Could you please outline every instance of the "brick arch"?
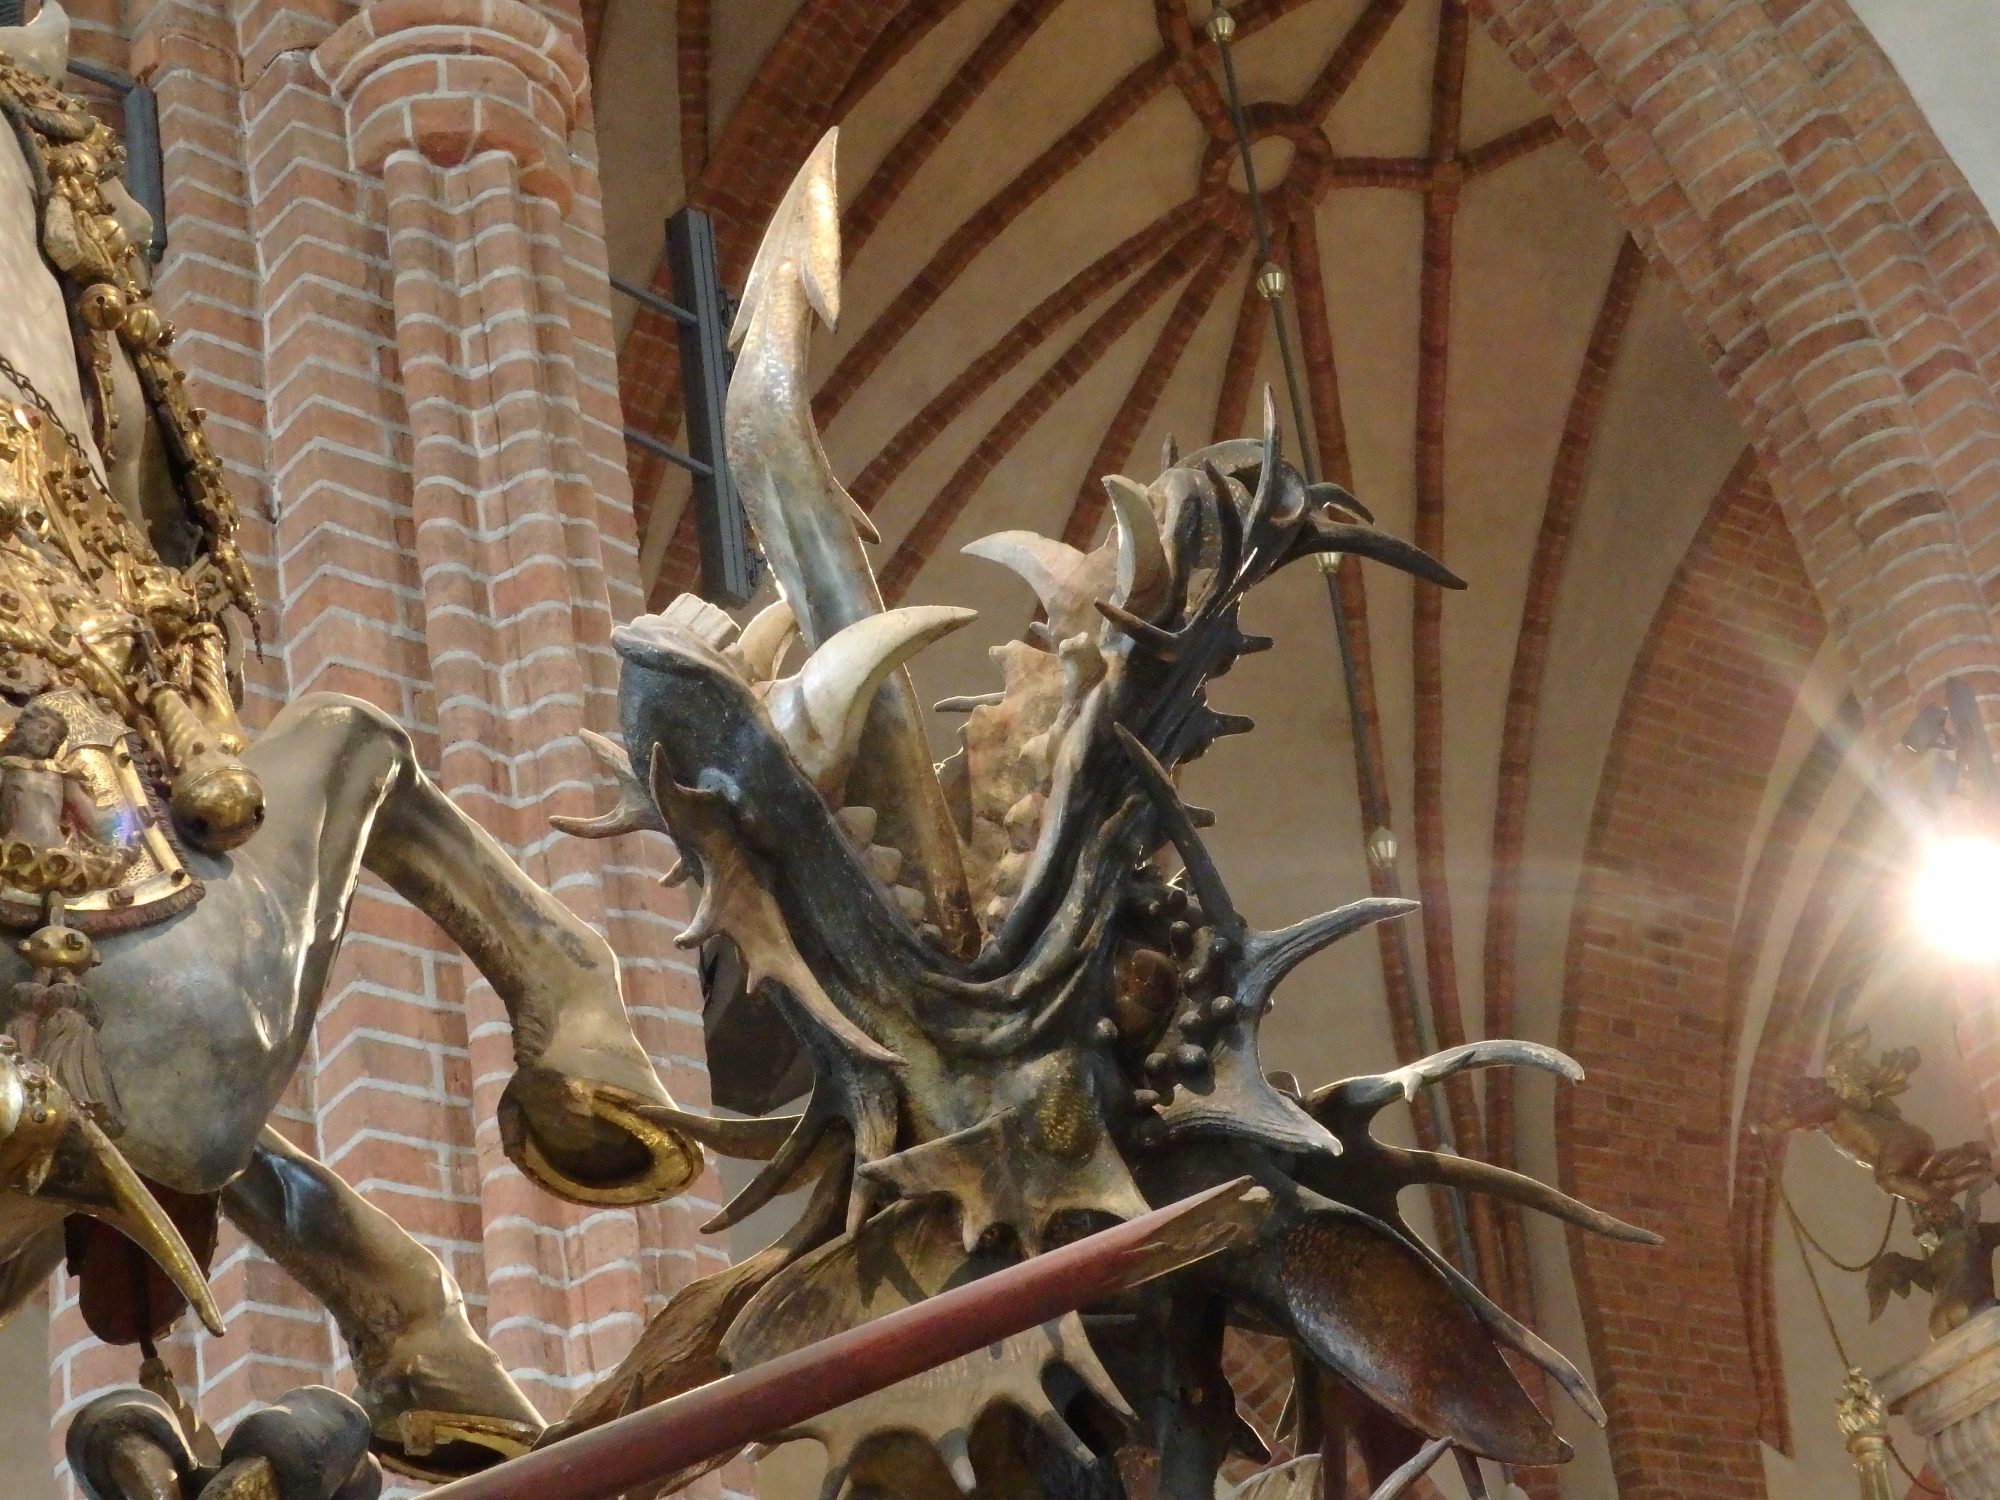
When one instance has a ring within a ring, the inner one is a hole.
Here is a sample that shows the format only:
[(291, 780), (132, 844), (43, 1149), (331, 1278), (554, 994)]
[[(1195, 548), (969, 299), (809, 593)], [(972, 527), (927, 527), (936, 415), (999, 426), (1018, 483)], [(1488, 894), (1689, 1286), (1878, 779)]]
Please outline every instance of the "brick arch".
[(2000, 575), (2000, 527), (1978, 504), (2000, 468), (2000, 237), (1889, 63), (1844, 0), (1471, 0), (1586, 157), (1635, 237), (1684, 301), (1689, 318), (1754, 446), (1877, 729), (1889, 731), (1955, 672), (1974, 678), (1989, 722), (2000, 722), (2000, 651), (1990, 607)]
[[(1594, 1371), (1609, 1410), (1611, 1453), (1622, 1500), (1763, 1495), (1757, 1383), (1732, 1249), (1726, 1182), (1737, 1034), (1731, 979), (1739, 899), (1757, 813), (1805, 674), (1826, 630), (1797, 548), (1768, 484), (1746, 459), (1721, 490), (1669, 588), (1629, 682), (1599, 791), (1568, 944), (1560, 1042), (1587, 1070), (1587, 1080), (1559, 1095), (1556, 1140), (1566, 1190), (1667, 1236), (1665, 1246), (1642, 1252), (1573, 1232), (1570, 1249)], [(1674, 1289), (1671, 1318), (1662, 1312), (1661, 1287)]]

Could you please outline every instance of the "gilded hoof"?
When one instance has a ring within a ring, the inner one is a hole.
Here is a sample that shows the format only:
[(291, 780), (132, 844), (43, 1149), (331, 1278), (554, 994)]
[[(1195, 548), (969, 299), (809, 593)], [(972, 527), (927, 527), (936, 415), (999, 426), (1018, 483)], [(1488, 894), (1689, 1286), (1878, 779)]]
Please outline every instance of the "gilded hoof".
[(208, 853), (222, 853), (244, 844), (263, 824), (266, 812), (263, 789), (256, 775), (238, 762), (224, 761), (194, 768), (174, 783), (169, 804), (177, 827), (192, 844)]
[(483, 1416), (419, 1410), (400, 1413), (388, 1423), (375, 1429), (373, 1448), (383, 1466), (408, 1477), (431, 1483), (443, 1483), (475, 1473), (529, 1452), (540, 1435), (541, 1428), (522, 1422)]
[(703, 1170), (699, 1145), (680, 1131), (646, 1118), (644, 1110), (652, 1101), (612, 1085), (524, 1070), (510, 1082), (499, 1107), (500, 1138), (508, 1156), (530, 1179), (559, 1198), (587, 1206), (630, 1206), (665, 1201), (689, 1186)]

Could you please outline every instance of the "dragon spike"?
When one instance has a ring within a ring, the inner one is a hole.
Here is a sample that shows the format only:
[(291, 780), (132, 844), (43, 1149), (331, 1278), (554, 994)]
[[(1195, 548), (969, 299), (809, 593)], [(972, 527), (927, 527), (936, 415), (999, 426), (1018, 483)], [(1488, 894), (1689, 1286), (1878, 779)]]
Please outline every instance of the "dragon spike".
[(1501, 1197), (1608, 1238), (1639, 1244), (1657, 1245), (1664, 1242), (1659, 1234), (1630, 1224), (1570, 1196), (1534, 1178), (1487, 1162), (1450, 1154), (1405, 1150), (1396, 1155), (1409, 1181), (1442, 1184)]
[(1169, 432), (1164, 437), (1162, 447), (1162, 469), (1174, 468), (1179, 462), (1180, 454), (1179, 445), (1173, 433)]
[(600, 839), (638, 831), (667, 832), (666, 824), (647, 787), (634, 775), (627, 752), (608, 737), (584, 728), (579, 735), (618, 789), (613, 807), (600, 814), (585, 818), (553, 814), (548, 821), (558, 831), (583, 838)]
[(1324, 508), (1344, 512), (1354, 520), (1367, 524), (1374, 524), (1375, 518), (1371, 511), (1343, 486), (1329, 482), (1319, 482), (1307, 486), (1308, 496), (1312, 502)]
[(1336, 941), (1365, 926), (1406, 915), (1418, 909), (1419, 903), (1401, 898), (1373, 897), (1350, 902), (1336, 909), (1271, 932), (1253, 932), (1246, 938), (1244, 956), (1237, 983), (1237, 1002), (1246, 1010), (1261, 1009), (1276, 986), (1299, 964)]
[(880, 597), (861, 544), (875, 540), (874, 528), (835, 477), (811, 413), (808, 347), (817, 313), (831, 323), (838, 313), (840, 244), (834, 159), (837, 134), (830, 130), (799, 171), (760, 243), (731, 336), (740, 351), (725, 403), (726, 452), (752, 526), (771, 566), (781, 595), (792, 607), (808, 645), (818, 646), (844, 623), (880, 608)]
[(1145, 745), (1124, 725), (1114, 725), (1115, 733), (1139, 777), (1142, 788), (1154, 805), (1166, 834), (1182, 857), (1188, 879), (1209, 923), (1236, 936), (1246, 927), (1210, 855), (1202, 843), (1167, 771)]
[(1090, 628), (1092, 601), (1107, 592), (1112, 582), (1110, 554), (1103, 550), (1087, 554), (1067, 544), (1030, 531), (1013, 530), (982, 537), (962, 547), (962, 553), (998, 564), (1017, 574), (1035, 594), (1047, 616), (1051, 632), (1058, 641)]
[(1605, 1427), (1609, 1417), (1588, 1380), (1569, 1359), (1487, 1296), (1480, 1288), (1442, 1256), (1418, 1239), (1409, 1241), (1447, 1279), (1495, 1339), (1544, 1370), (1597, 1427)]
[(1426, 1443), (1417, 1453), (1391, 1473), (1371, 1495), (1368, 1500), (1402, 1500), (1453, 1446), (1448, 1438), (1435, 1438)]
[(1280, 486), (1278, 470), (1282, 457), (1282, 440), (1274, 391), (1267, 382), (1262, 391), (1262, 415), (1263, 431), (1258, 486), (1251, 508), (1253, 522), (1267, 516), (1275, 504)]
[(1112, 602), (1139, 618), (1150, 619), (1166, 601), (1171, 585), (1171, 575), (1158, 519), (1147, 490), (1123, 475), (1106, 475), (1102, 481), (1110, 501), (1118, 536), (1116, 596)]
[(838, 126), (827, 130), (798, 172), (772, 218), (749, 271), (729, 339), (731, 348), (741, 347), (771, 285), (789, 260), (810, 305), (830, 327), (839, 319), (841, 248), (837, 172)]
[(786, 652), (798, 633), (798, 624), (789, 603), (781, 598), (758, 613), (744, 627), (734, 647), (752, 684), (773, 680)]
[(1441, 1051), (1385, 1074), (1361, 1076), (1333, 1083), (1313, 1093), (1308, 1107), (1315, 1117), (1325, 1120), (1330, 1115), (1368, 1119), (1391, 1103), (1412, 1101), (1420, 1090), (1458, 1072), (1489, 1066), (1532, 1066), (1575, 1083), (1585, 1076), (1581, 1066), (1559, 1050), (1539, 1043), (1509, 1039), (1486, 1039)]
[(837, 797), (844, 785), (878, 690), (890, 675), (920, 649), (976, 618), (973, 610), (942, 606), (915, 606), (869, 615), (840, 630), (810, 656), (798, 674), (775, 683), (765, 703), (774, 727), (801, 766), (826, 796)]
[[(884, 604), (864, 547), (878, 536), (833, 472), (813, 416), (807, 350), (817, 314), (830, 318), (838, 312), (839, 242), (833, 132), (828, 133), (800, 171), (761, 244), (734, 333), (740, 351), (724, 405), (725, 451), (753, 529), (808, 649), (826, 646), (840, 631), (882, 611)], [(859, 798), (882, 812), (886, 841), (913, 861), (910, 883), (920, 889), (947, 951), (968, 952), (977, 942), (955, 822), (938, 780), (913, 685), (905, 672), (890, 673), (862, 717), (868, 752), (857, 772)]]
[(1335, 521), (1316, 514), (1301, 534), (1293, 556), (1317, 553), (1351, 554), (1381, 562), (1442, 588), (1463, 590), (1467, 583), (1426, 551), (1397, 536), (1371, 527)]

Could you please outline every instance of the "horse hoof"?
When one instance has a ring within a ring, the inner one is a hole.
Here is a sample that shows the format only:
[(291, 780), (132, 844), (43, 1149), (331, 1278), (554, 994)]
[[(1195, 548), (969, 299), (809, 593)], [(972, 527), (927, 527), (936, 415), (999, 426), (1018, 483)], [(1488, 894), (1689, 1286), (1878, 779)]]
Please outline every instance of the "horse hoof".
[(613, 1085), (570, 1077), (543, 1068), (525, 1068), (513, 1076), (497, 1110), (503, 1149), (524, 1174), (560, 1199), (591, 1206), (629, 1206), (664, 1201), (686, 1188), (702, 1171), (700, 1146), (679, 1131), (646, 1118), (642, 1110), (654, 1101)]
[(540, 1435), (540, 1426), (493, 1417), (419, 1410), (400, 1413), (388, 1425), (388, 1431), (376, 1427), (373, 1448), (383, 1466), (408, 1477), (434, 1484), (461, 1478), (529, 1452)]
[(226, 761), (197, 767), (174, 783), (169, 804), (177, 827), (196, 847), (210, 853), (223, 853), (244, 844), (263, 824), (266, 812), (264, 793), (258, 777), (241, 763)]

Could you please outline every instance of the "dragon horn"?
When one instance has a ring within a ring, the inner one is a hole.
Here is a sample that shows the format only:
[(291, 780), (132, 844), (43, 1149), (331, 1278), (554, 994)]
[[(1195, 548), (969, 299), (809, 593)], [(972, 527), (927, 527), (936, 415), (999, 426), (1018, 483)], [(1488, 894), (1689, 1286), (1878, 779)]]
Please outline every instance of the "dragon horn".
[(917, 606), (873, 614), (842, 629), (810, 656), (798, 674), (775, 683), (766, 703), (774, 726), (803, 768), (827, 796), (834, 797), (843, 789), (876, 694), (887, 677), (924, 647), (976, 618), (973, 610), (941, 606)]
[(789, 604), (782, 598), (759, 612), (743, 628), (735, 647), (751, 683), (770, 681), (776, 677), (778, 665), (798, 631), (797, 621)]
[(963, 546), (962, 553), (1004, 566), (1021, 578), (1035, 594), (1058, 641), (1088, 628), (1091, 623), (1091, 605), (1110, 580), (1103, 578), (1102, 562), (1092, 566), (1097, 554), (1087, 554), (1065, 543), (1027, 530), (1012, 530), (985, 536)]
[[(882, 599), (863, 547), (877, 533), (834, 475), (813, 419), (807, 353), (816, 315), (832, 320), (839, 308), (839, 229), (835, 164), (836, 134), (830, 130), (801, 168), (760, 245), (732, 337), (740, 352), (724, 406), (725, 448), (750, 521), (807, 647), (821, 648), (843, 629), (882, 611)], [(965, 953), (977, 942), (956, 828), (933, 764), (914, 687), (906, 673), (891, 672), (873, 701), (863, 734), (868, 750), (857, 769), (857, 799), (881, 811), (882, 841), (904, 853), (947, 947)]]
[(1108, 475), (1102, 481), (1110, 501), (1118, 533), (1117, 592), (1112, 602), (1140, 619), (1150, 619), (1165, 602), (1171, 585), (1170, 571), (1158, 520), (1146, 489), (1123, 475)]
[(609, 738), (584, 728), (579, 735), (618, 789), (613, 807), (595, 816), (582, 818), (565, 815), (552, 815), (548, 820), (557, 831), (584, 838), (605, 838), (638, 831), (667, 832), (665, 823), (647, 787), (634, 775), (627, 752)]

